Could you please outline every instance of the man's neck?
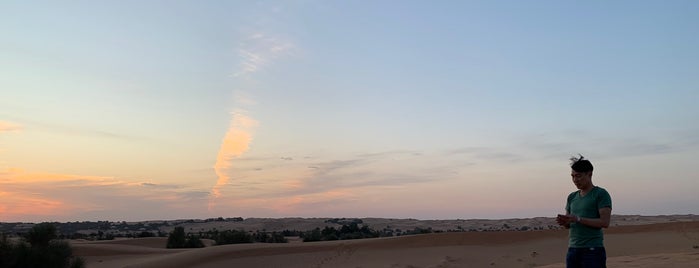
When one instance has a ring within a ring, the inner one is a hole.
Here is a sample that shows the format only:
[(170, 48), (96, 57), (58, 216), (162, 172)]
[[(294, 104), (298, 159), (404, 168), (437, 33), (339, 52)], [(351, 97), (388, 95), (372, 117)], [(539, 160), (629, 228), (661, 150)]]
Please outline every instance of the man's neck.
[(590, 192), (594, 187), (593, 183), (592, 185), (591, 183), (589, 186), (584, 189), (580, 189), (580, 194), (583, 196)]

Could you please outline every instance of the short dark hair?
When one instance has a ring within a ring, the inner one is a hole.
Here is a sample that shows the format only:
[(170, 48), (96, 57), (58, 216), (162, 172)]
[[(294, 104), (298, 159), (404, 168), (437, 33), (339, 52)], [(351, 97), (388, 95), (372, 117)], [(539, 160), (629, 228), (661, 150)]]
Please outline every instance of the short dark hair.
[(580, 154), (578, 154), (578, 157), (571, 157), (570, 159), (571, 163), (571, 167), (574, 171), (582, 173), (588, 172), (592, 172), (593, 170), (593, 166), (590, 161), (586, 159)]

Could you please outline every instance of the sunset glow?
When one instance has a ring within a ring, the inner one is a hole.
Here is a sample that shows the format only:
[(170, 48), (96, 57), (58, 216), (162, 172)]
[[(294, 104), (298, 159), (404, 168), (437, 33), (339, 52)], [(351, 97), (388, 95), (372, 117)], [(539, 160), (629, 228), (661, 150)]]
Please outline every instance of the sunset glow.
[(227, 173), (232, 165), (234, 158), (240, 157), (244, 152), (248, 150), (251, 142), (253, 133), (252, 132), (257, 123), (256, 121), (240, 113), (234, 113), (230, 126), (222, 142), (214, 167), (218, 179), (212, 190), (212, 199), (209, 203), (209, 210), (211, 210), (215, 204), (215, 199), (221, 196), (221, 188), (225, 186), (229, 181), (230, 177)]
[(378, 2), (309, 1), (139, 2), (51, 2), (13, 1), (0, 4), (0, 150), (0, 221), (142, 220), (223, 217), (384, 217), (430, 219), (536, 217), (560, 214), (568, 194), (576, 188), (571, 182), (568, 159), (579, 152), (595, 164), (593, 182), (613, 194), (615, 214), (699, 214), (695, 164), (699, 149), (699, 75), (698, 1), (663, 3), (628, 1), (573, 3), (552, 1), (545, 4), (515, 1)]

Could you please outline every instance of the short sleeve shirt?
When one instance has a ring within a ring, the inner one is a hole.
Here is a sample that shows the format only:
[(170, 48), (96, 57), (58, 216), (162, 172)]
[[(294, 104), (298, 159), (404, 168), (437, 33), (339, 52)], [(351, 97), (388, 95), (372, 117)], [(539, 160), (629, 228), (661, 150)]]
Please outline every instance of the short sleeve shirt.
[[(566, 210), (569, 213), (584, 218), (600, 218), (599, 209), (607, 207), (611, 208), (612, 204), (610, 195), (605, 189), (595, 186), (591, 191), (584, 196), (580, 195), (579, 190), (570, 194), (567, 199)], [(577, 248), (594, 247), (603, 247), (603, 233), (601, 228), (590, 227), (579, 223), (572, 223), (569, 230), (570, 239), (569, 242), (569, 247)]]

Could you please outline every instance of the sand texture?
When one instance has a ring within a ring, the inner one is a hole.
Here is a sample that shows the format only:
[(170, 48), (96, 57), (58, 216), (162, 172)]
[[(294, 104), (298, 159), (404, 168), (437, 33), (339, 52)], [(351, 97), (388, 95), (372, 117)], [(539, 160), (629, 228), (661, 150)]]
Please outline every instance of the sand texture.
[[(284, 244), (265, 244), (261, 243), (213, 246), (197, 249), (165, 249), (166, 238), (149, 238), (93, 242), (85, 241), (74, 241), (75, 253), (85, 258), (89, 267), (161, 267), (165, 268), (186, 267), (344, 267), (352, 268), (365, 267), (407, 268), (432, 267), (562, 267), (567, 243), (567, 230), (536, 230), (532, 231), (463, 232), (453, 232), (370, 239), (303, 243), (296, 241)], [(616, 226), (605, 230), (605, 241), (609, 257), (608, 267), (699, 267), (699, 221), (677, 222)]]

